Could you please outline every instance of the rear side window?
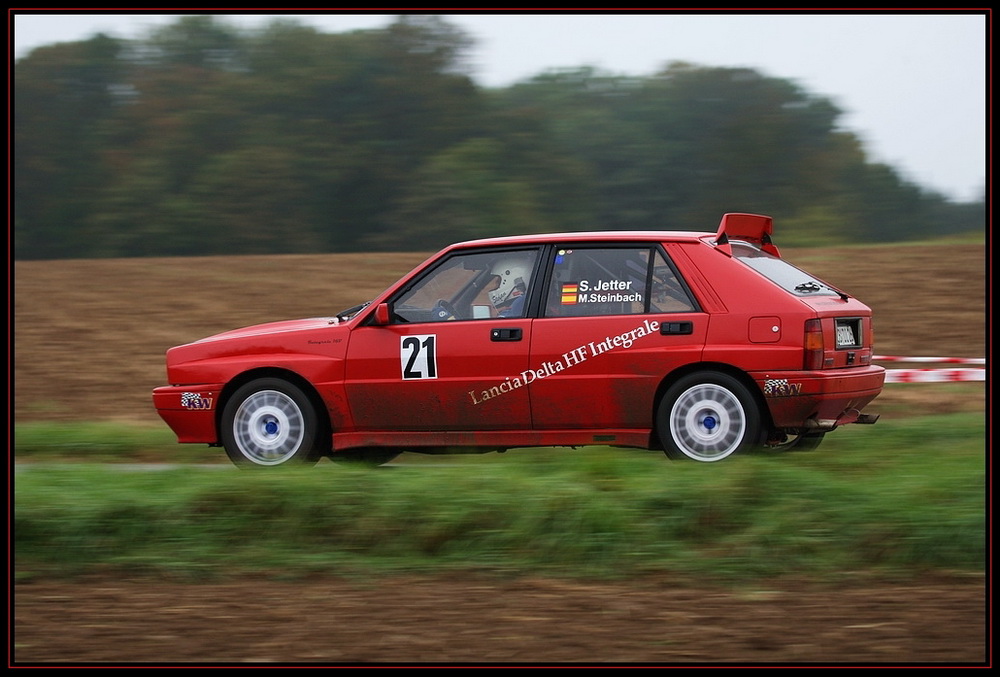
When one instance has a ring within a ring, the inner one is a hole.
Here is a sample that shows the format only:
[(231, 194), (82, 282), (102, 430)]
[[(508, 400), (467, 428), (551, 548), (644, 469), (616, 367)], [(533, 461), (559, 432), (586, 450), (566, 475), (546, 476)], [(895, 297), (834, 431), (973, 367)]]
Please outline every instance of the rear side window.
[(568, 247), (556, 249), (551, 280), (547, 291), (544, 314), (548, 317), (593, 316), (692, 311), (694, 307), (690, 297), (661, 253), (650, 247), (580, 248)]
[(733, 241), (731, 244), (734, 257), (766, 277), (785, 290), (798, 296), (839, 295), (837, 291), (832, 289), (821, 281), (784, 260), (774, 256), (748, 243)]

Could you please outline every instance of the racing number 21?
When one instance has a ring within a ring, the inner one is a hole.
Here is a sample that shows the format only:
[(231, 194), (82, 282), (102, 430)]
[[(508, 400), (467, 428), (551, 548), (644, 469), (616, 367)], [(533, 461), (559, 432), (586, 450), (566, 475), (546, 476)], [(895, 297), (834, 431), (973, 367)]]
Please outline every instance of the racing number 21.
[(437, 377), (436, 356), (436, 335), (412, 335), (401, 337), (400, 355), (402, 371), (403, 380), (424, 379), (433, 379)]

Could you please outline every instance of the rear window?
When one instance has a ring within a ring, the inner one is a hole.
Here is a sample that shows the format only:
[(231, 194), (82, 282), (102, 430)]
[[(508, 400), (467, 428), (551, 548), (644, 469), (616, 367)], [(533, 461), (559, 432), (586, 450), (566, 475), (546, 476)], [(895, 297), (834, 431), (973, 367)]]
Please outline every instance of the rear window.
[(734, 257), (760, 273), (785, 290), (798, 296), (839, 295), (837, 291), (832, 289), (823, 282), (782, 259), (774, 256), (749, 243), (733, 241), (731, 245)]

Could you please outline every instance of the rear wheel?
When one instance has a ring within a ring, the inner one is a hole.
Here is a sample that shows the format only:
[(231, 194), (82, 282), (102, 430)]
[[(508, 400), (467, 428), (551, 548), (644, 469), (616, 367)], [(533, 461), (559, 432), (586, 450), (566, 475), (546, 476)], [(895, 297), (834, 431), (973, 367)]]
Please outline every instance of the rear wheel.
[(660, 403), (657, 415), (657, 430), (666, 455), (672, 459), (688, 459), (703, 462), (719, 461), (735, 453), (752, 449), (760, 443), (761, 429), (761, 414), (755, 399), (746, 386), (736, 378), (720, 372), (696, 372), (680, 379), (668, 389)]
[(229, 457), (236, 465), (244, 467), (270, 467), (300, 463), (314, 464), (324, 452), (321, 420), (314, 405), (300, 388), (282, 379), (265, 378), (252, 381), (239, 388), (226, 404), (222, 417), (221, 434), (223, 445)]

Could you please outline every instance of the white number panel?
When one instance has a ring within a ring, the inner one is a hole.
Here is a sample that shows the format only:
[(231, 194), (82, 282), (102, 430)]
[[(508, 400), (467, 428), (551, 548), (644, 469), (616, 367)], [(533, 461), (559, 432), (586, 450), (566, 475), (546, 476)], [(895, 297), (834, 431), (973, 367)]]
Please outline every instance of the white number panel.
[(403, 380), (437, 379), (436, 348), (436, 335), (410, 335), (401, 337), (400, 352), (400, 357)]

